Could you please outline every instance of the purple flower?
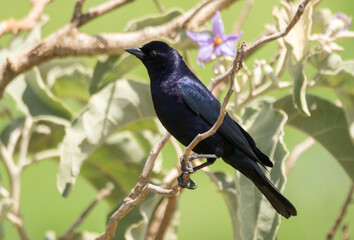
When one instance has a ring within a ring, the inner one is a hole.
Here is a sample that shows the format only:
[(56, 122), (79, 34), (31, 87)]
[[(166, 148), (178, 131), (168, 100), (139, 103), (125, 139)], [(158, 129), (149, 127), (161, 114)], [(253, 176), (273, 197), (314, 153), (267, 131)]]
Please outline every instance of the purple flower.
[(335, 18), (339, 19), (343, 21), (345, 24), (347, 29), (350, 25), (351, 27), (351, 18), (342, 12), (338, 12), (337, 14), (336, 12)]
[(220, 12), (218, 10), (211, 20), (212, 22), (212, 36), (208, 33), (198, 33), (187, 31), (187, 34), (191, 39), (199, 44), (199, 50), (197, 59), (197, 63), (203, 67), (204, 62), (207, 62), (211, 60), (213, 55), (218, 56), (222, 56), (220, 55), (235, 57), (236, 55), (236, 51), (234, 47), (236, 41), (239, 40), (243, 33), (237, 34), (233, 34), (225, 35), (224, 29), (224, 25), (222, 21)]

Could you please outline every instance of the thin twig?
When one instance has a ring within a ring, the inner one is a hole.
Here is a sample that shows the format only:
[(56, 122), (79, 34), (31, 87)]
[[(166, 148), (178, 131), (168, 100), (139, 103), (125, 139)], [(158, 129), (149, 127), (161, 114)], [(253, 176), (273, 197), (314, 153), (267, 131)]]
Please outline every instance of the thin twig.
[(240, 101), (235, 107), (235, 112), (238, 113), (239, 113), (241, 109), (256, 98), (265, 94), (266, 93), (275, 89), (283, 89), (288, 88), (292, 86), (292, 83), (290, 82), (280, 82), (280, 84), (278, 85), (274, 85), (273, 82), (268, 82), (253, 90), (251, 94), (249, 93), (248, 92), (247, 96), (241, 96), (239, 97)]
[[(178, 199), (182, 192), (182, 189), (179, 189), (177, 182), (177, 178), (180, 173), (180, 168), (175, 167), (168, 172), (163, 180), (164, 186), (168, 189), (174, 189), (175, 194), (171, 194), (171, 196), (163, 200), (164, 202), (160, 204), (154, 215), (153, 219), (150, 224), (149, 228), (147, 232), (146, 240), (154, 239), (155, 240), (159, 240), (163, 239), (165, 233), (170, 223), (175, 212)], [(177, 143), (176, 152), (178, 152), (177, 156), (182, 156), (183, 152), (180, 146), (177, 141), (172, 136), (171, 143), (173, 138), (176, 143)]]
[[(151, 190), (147, 187), (149, 179), (150, 174), (154, 165), (156, 158), (166, 143), (169, 139), (171, 135), (167, 131), (160, 141), (159, 141), (150, 154), (147, 160), (142, 173), (139, 178), (138, 182), (125, 199), (124, 202), (116, 212), (111, 216), (106, 228), (105, 232), (100, 235), (96, 240), (103, 240), (110, 239), (113, 237), (118, 224), (123, 217), (130, 212), (133, 208), (141, 203), (145, 198), (147, 194)], [(169, 192), (158, 192), (163, 195), (170, 196), (172, 192), (174, 194), (177, 192), (178, 186), (177, 184), (172, 184), (172, 182), (176, 182), (176, 178), (180, 171), (173, 169), (174, 174), (167, 174), (168, 177), (172, 176), (172, 178), (164, 179), (164, 182), (170, 182), (167, 186), (169, 188), (173, 191), (165, 190)], [(208, 89), (212, 90), (217, 84), (217, 82), (213, 81), (209, 84)]]
[(249, 14), (250, 10), (254, 3), (254, 0), (247, 0), (239, 18), (238, 19), (234, 27), (233, 32), (237, 34), (241, 32), (243, 26), (246, 19)]
[[(92, 20), (102, 15), (118, 8), (121, 6), (122, 6), (133, 1), (134, 0), (111, 0), (92, 8), (88, 10), (88, 12), (84, 14), (81, 14), (79, 19), (78, 20), (77, 26), (79, 27)], [(81, 0), (77, 0), (79, 1)]]
[(22, 131), (23, 130), (19, 127), (11, 132), (7, 146), (7, 150), (8, 150), (10, 156), (13, 156), (14, 153), (16, 148), (17, 143), (21, 135)]
[(124, 203), (120, 207), (111, 217), (106, 227), (106, 231), (99, 236), (96, 240), (102, 240), (111, 239), (114, 235), (118, 224), (123, 217), (127, 214), (136, 206), (142, 202), (146, 196), (149, 190), (147, 187), (149, 179), (151, 173), (156, 159), (158, 155), (170, 137), (171, 136), (169, 133), (165, 133), (163, 137), (154, 148), (150, 154), (146, 162), (142, 173), (139, 178), (139, 180), (135, 187), (131, 191), (128, 196), (124, 199)]
[(27, 161), (21, 166), (23, 170), (24, 169), (29, 166), (40, 161), (53, 158), (57, 158), (60, 157), (60, 153), (58, 149), (49, 149), (35, 154), (30, 161)]
[[(159, 153), (170, 136), (167, 132), (151, 153), (147, 161), (143, 171), (136, 186), (131, 191), (129, 195), (125, 198), (124, 202), (116, 212), (111, 217), (107, 225), (106, 231), (96, 238), (98, 240), (102, 240), (111, 239), (114, 235), (117, 226), (121, 219), (135, 207), (143, 201), (147, 195), (149, 191), (156, 190), (155, 188), (149, 187), (148, 180), (158, 153)], [(227, 78), (232, 79), (235, 77), (235, 73), (239, 71), (242, 67), (242, 62), (247, 56), (248, 49), (247, 49), (245, 44), (243, 44), (241, 53), (236, 57), (232, 68), (211, 82), (208, 87), (210, 91), (220, 82)], [(224, 109), (228, 100), (232, 94), (232, 86), (230, 88), (221, 108), (220, 114), (214, 129), (208, 130), (212, 133), (222, 123), (223, 117), (226, 114)], [(158, 194), (171, 196), (171, 191), (174, 193), (179, 188), (175, 185), (170, 190), (160, 191), (162, 189), (157, 189)], [(252, 45), (254, 50), (263, 44), (281, 37), (281, 35), (270, 40), (264, 40), (260, 41), (256, 44)], [(186, 149), (185, 153), (191, 153), (191, 149)], [(294, 18), (300, 18), (302, 11), (300, 15), (296, 14)], [(289, 32), (294, 24), (287, 28)], [(132, 46), (140, 44), (130, 42)], [(200, 135), (195, 138), (200, 138), (200, 139), (194, 141), (201, 141)], [(230, 86), (233, 85), (233, 81), (230, 81)], [(219, 3), (222, 1), (215, 1), (213, 3)], [(177, 26), (183, 26), (184, 24), (180, 24)], [(164, 29), (165, 33), (169, 30)], [(210, 3), (208, 6), (213, 7)], [(171, 24), (167, 26), (171, 28)], [(195, 144), (193, 140), (191, 144)], [(308, 0), (303, 2), (308, 3)], [(170, 31), (167, 35), (170, 35)], [(187, 16), (192, 16), (192, 14)]]
[(7, 173), (9, 177), (10, 189), (10, 197), (13, 201), (12, 208), (12, 215), (10, 214), (10, 220), (16, 219), (11, 216), (14, 215), (18, 221), (11, 221), (16, 228), (19, 234), (21, 240), (27, 240), (29, 239), (25, 229), (19, 207), (20, 195), (20, 186), (21, 180), (20, 176), (21, 172), (19, 167), (15, 163), (12, 155), (0, 140), (0, 153), (4, 163)]
[(78, 22), (80, 18), (82, 15), (82, 8), (85, 1), (86, 0), (77, 0), (76, 4), (74, 8), (74, 11), (73, 16), (71, 20), (72, 23)]
[(58, 238), (58, 240), (66, 240), (71, 238), (77, 228), (85, 219), (91, 211), (96, 205), (98, 203), (110, 195), (112, 190), (108, 188), (104, 188), (98, 193), (96, 197), (90, 204), (82, 213), (78, 218), (71, 226), (66, 232), (65, 234)]
[(0, 153), (2, 158), (7, 172), (10, 174), (17, 171), (16, 166), (13, 160), (12, 156), (9, 152), (5, 145), (3, 144), (1, 140), (0, 141)]
[(5, 88), (15, 77), (33, 67), (49, 61), (55, 58), (61, 58), (73, 56), (95, 56), (105, 54), (119, 54), (123, 53), (125, 48), (141, 45), (152, 40), (174, 35), (181, 30), (199, 26), (215, 14), (216, 11), (227, 7), (238, 0), (233, 0), (203, 1), (185, 13), (175, 18), (164, 24), (153, 27), (149, 26), (135, 32), (115, 33), (110, 33), (91, 35), (81, 32), (78, 28), (89, 21), (131, 1), (128, 0), (124, 1), (112, 0), (91, 9), (86, 14), (82, 14), (77, 24), (70, 23), (55, 32), (30, 49), (8, 57), (0, 68), (0, 99), (2, 96)]
[(164, 210), (164, 212), (160, 213), (160, 217), (161, 215), (163, 217), (160, 223), (159, 224), (158, 231), (154, 240), (163, 240), (164, 238), (164, 236), (167, 230), (170, 225), (172, 219), (175, 212), (178, 199), (178, 197), (181, 195), (177, 193), (177, 194), (171, 197), (166, 199), (167, 203), (167, 205)]
[(349, 192), (345, 201), (340, 212), (333, 225), (329, 231), (327, 235), (327, 240), (332, 240), (338, 228), (346, 213), (348, 207), (352, 200), (354, 191), (354, 185), (351, 185)]
[[(183, 157), (184, 164), (188, 165), (189, 156), (196, 145), (203, 140), (208, 137), (216, 133), (217, 130), (221, 125), (226, 114), (225, 109), (228, 102), (232, 94), (234, 84), (233, 80), (236, 74), (242, 67), (244, 59), (261, 46), (268, 42), (278, 39), (278, 38), (286, 36), (291, 29), (293, 28), (300, 18), (310, 0), (304, 0), (299, 6), (297, 11), (295, 15), (289, 24), (284, 31), (268, 36), (264, 36), (248, 47), (244, 41), (241, 47), (240, 47), (231, 69), (232, 70), (227, 71), (228, 75), (227, 76), (223, 75), (217, 80), (218, 82), (226, 78), (224, 77), (229, 77), (230, 85), (229, 89), (223, 103), (221, 107), (219, 116), (216, 122), (211, 129), (204, 133), (198, 134), (188, 146), (185, 150)], [(189, 173), (183, 175), (183, 180), (185, 184), (189, 182)], [(254, 97), (255, 93), (253, 93), (251, 97), (250, 95), (243, 103)], [(271, 84), (265, 91), (272, 88)], [(217, 81), (212, 81), (213, 85)], [(239, 108), (239, 106), (236, 107)]]
[(149, 192), (154, 192), (159, 194), (165, 196), (169, 197), (177, 193), (177, 188), (168, 189), (164, 189), (160, 187), (151, 184), (147, 184), (141, 189), (140, 193), (137, 197), (133, 199), (128, 197), (124, 199), (124, 202), (116, 212), (110, 218), (106, 228), (106, 231), (96, 238), (96, 240), (108, 240), (113, 238), (114, 237), (117, 226), (121, 219), (135, 207), (141, 203), (146, 197)]
[(314, 0), (312, 4), (314, 9), (324, 0)]
[(155, 147), (150, 154), (146, 162), (142, 173), (139, 178), (138, 182), (134, 188), (132, 190), (128, 196), (127, 199), (134, 199), (139, 195), (140, 195), (142, 190), (148, 183), (150, 174), (151, 174), (156, 159), (158, 155), (166, 143), (169, 139), (171, 135), (170, 135), (167, 131), (162, 138)]
[(303, 2), (299, 4), (298, 9), (294, 16), (286, 28), (282, 31), (268, 36), (264, 36), (259, 39), (255, 42), (250, 45), (246, 53), (246, 56), (250, 55), (253, 52), (257, 49), (262, 46), (266, 43), (270, 42), (282, 37), (286, 36), (295, 25), (301, 17), (307, 5), (311, 0), (304, 0)]
[(159, 0), (153, 0), (153, 1), (155, 4), (157, 8), (160, 13), (163, 13), (165, 10), (161, 3), (160, 4)]
[(183, 155), (183, 151), (177, 140), (173, 137), (172, 138), (171, 136), (170, 141), (176, 153), (177, 157), (178, 158)]
[[(236, 72), (238, 72), (241, 68), (242, 64), (242, 62), (240, 66), (240, 58), (244, 57), (243, 53), (244, 53), (246, 49), (246, 45), (242, 43), (242, 45), (239, 49), (237, 55), (234, 60), (232, 69), (229, 78), (229, 87), (228, 91), (220, 108), (220, 112), (217, 120), (211, 128), (207, 131), (203, 133), (198, 134), (193, 140), (186, 148), (183, 157), (184, 164), (188, 165), (189, 157), (190, 155), (196, 145), (203, 140), (211, 136), (216, 133), (216, 132), (221, 125), (226, 114), (226, 108), (227, 104), (229, 101), (234, 90), (234, 80)], [(189, 175), (188, 173), (183, 175), (183, 179), (184, 183), (188, 183), (189, 181)]]
[(18, 164), (19, 168), (21, 168), (23, 164), (24, 165), (27, 160), (27, 154), (29, 145), (33, 130), (34, 124), (33, 119), (30, 117), (26, 117), (24, 125), (22, 131), (20, 146), (19, 153), (19, 159)]
[(185, 21), (182, 22), (180, 26), (181, 29), (186, 27), (197, 14), (204, 8), (209, 4), (214, 1), (212, 0), (205, 0), (203, 1), (195, 7), (195, 11), (190, 12), (188, 16), (186, 17)]
[(342, 230), (343, 237), (341, 238), (344, 240), (350, 240), (350, 230), (348, 226), (349, 225), (343, 225)]
[(13, 34), (17, 34), (19, 32), (23, 30), (31, 30), (35, 25), (40, 17), (44, 11), (44, 10), (48, 3), (49, 3), (53, 0), (31, 0), (32, 7), (30, 11), (27, 16), (21, 19), (17, 20), (13, 18), (11, 18), (5, 21), (1, 22), (0, 23), (0, 36), (4, 35), (4, 34), (12, 32)]
[(288, 158), (288, 159), (285, 171), (286, 176), (288, 176), (291, 170), (294, 166), (297, 161), (301, 155), (314, 145), (316, 143), (314, 139), (312, 137), (308, 137), (302, 142), (295, 146)]

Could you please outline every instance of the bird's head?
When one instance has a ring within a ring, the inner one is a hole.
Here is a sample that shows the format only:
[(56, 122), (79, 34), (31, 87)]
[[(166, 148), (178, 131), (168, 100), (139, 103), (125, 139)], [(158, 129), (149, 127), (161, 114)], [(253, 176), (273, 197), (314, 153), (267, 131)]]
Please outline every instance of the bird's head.
[(182, 58), (177, 51), (164, 42), (158, 41), (152, 41), (140, 47), (130, 48), (124, 50), (140, 59), (148, 70), (150, 76), (151, 78), (151, 74), (162, 74), (163, 72), (170, 71), (178, 67), (182, 61)]

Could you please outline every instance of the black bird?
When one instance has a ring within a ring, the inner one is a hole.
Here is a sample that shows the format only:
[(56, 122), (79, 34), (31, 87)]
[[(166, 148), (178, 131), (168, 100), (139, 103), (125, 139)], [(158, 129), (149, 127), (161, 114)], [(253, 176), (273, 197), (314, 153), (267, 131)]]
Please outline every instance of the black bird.
[[(187, 147), (197, 134), (207, 132), (217, 120), (221, 106), (219, 102), (205, 86), (189, 69), (177, 51), (165, 43), (158, 41), (153, 41), (141, 47), (124, 49), (140, 59), (147, 69), (150, 78), (152, 99), (156, 113), (159, 119), (168, 132), (184, 145)], [(295, 207), (279, 192), (268, 178), (264, 174), (258, 164), (264, 166), (272, 167), (273, 165), (269, 158), (257, 148), (255, 143), (251, 136), (236, 122), (227, 114), (222, 124), (215, 134), (202, 141), (195, 147), (193, 151), (200, 154), (208, 154), (216, 156), (212, 158), (207, 158), (207, 162), (196, 168), (194, 170), (213, 163), (219, 157), (251, 180), (269, 201), (279, 214), (287, 218), (298, 215)]]

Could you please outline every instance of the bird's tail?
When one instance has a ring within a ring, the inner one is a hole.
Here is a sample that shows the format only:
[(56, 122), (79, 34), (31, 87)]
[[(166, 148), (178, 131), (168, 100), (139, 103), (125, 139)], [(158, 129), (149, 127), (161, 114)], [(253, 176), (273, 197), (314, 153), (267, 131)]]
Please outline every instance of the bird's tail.
[(297, 215), (297, 211), (290, 201), (282, 195), (272, 183), (264, 174), (258, 164), (241, 153), (241, 154), (237, 153), (223, 160), (232, 166), (239, 171), (253, 182), (257, 187), (269, 201), (274, 208), (275, 208), (277, 212), (286, 218)]

